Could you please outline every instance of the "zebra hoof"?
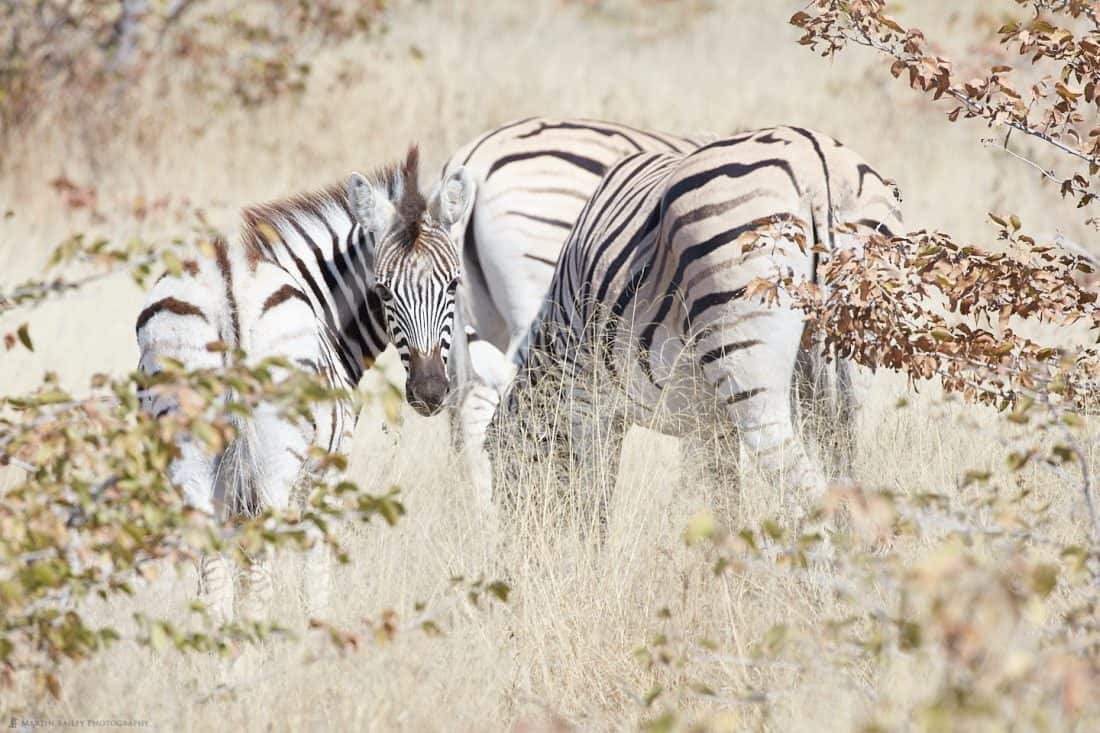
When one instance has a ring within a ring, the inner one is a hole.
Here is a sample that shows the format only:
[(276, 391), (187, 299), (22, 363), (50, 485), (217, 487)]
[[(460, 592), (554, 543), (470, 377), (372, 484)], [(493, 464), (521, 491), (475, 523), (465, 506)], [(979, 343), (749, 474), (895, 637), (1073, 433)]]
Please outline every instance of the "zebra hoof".
[(273, 581), (270, 562), (267, 557), (251, 559), (248, 566), (243, 570), (241, 580), (241, 590), (238, 608), (238, 613), (243, 620), (254, 622), (266, 621), (269, 616), (273, 597)]
[(217, 629), (234, 621), (234, 588), (232, 568), (229, 560), (224, 555), (207, 553), (202, 556), (199, 565), (199, 585), (198, 592), (199, 598), (206, 606), (208, 619)]

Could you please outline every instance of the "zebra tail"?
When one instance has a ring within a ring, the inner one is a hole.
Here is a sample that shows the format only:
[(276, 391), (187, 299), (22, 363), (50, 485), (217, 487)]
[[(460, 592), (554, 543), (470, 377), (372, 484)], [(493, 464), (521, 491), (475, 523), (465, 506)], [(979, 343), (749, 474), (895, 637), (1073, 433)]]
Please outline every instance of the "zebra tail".
[[(848, 365), (835, 358), (829, 360), (824, 337), (821, 333), (810, 332), (808, 344), (800, 349), (794, 372), (796, 405), (792, 405), (801, 415), (801, 420), (810, 437), (830, 454), (837, 453), (829, 444), (831, 434), (847, 435), (853, 430), (851, 405), (853, 397), (847, 372)], [(834, 217), (838, 213), (833, 188), (828, 179), (829, 173), (825, 169), (824, 201), (809, 201), (811, 247), (813, 251), (811, 265), (811, 282), (823, 288), (828, 288), (820, 271), (837, 249), (836, 235), (833, 229)], [(823, 257), (818, 251), (819, 247), (828, 252)]]
[(237, 415), (232, 415), (229, 420), (236, 434), (225, 450), (220, 460), (218, 471), (219, 491), (229, 517), (251, 517), (262, 511), (262, 474), (257, 455), (257, 435), (255, 426), (250, 419)]

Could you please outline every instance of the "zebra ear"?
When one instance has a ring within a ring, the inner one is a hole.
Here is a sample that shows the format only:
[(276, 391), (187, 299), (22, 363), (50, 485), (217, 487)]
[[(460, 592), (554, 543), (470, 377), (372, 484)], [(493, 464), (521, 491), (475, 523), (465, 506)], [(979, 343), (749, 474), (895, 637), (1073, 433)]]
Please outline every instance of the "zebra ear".
[(448, 227), (466, 219), (474, 201), (476, 188), (473, 176), (464, 167), (460, 166), (453, 171), (441, 182), (432, 196), (428, 206), (430, 214), (437, 220)]
[(394, 217), (395, 209), (384, 187), (374, 184), (358, 172), (353, 172), (348, 183), (348, 198), (351, 208), (358, 223), (371, 233), (377, 237), (383, 234), (389, 229)]

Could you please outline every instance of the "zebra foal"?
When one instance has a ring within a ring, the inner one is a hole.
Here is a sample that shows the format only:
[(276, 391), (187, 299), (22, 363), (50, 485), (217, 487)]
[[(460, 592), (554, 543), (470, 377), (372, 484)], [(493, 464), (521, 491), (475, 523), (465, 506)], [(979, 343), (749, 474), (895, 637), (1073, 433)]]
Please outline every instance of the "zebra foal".
[[(329, 385), (351, 391), (389, 343), (395, 344), (407, 372), (407, 402), (421, 414), (432, 415), (443, 407), (452, 389), (447, 369), (455, 317), (455, 291), (461, 266), (450, 228), (466, 214), (473, 197), (473, 182), (462, 168), (453, 171), (428, 201), (418, 191), (418, 151), (413, 147), (404, 162), (326, 189), (246, 209), (242, 234), (237, 244), (215, 241), (213, 257), (196, 257), (179, 276), (164, 275), (153, 287), (136, 322), (141, 371), (152, 374), (160, 370), (163, 357), (175, 359), (189, 369), (220, 369), (226, 353), (205, 348), (214, 340), (245, 351), (252, 361), (276, 355), (321, 376)], [(307, 457), (311, 446), (345, 453), (357, 418), (349, 402), (314, 405), (309, 421), (288, 421), (271, 405), (261, 404), (249, 418), (234, 418), (237, 436), (223, 452), (214, 455), (187, 435), (180, 438), (170, 477), (191, 504), (222, 520), (251, 515), (265, 508), (286, 509), (301, 478), (317, 468)], [(225, 557), (207, 554), (200, 563), (200, 594), (208, 601), (215, 619), (224, 622), (234, 617), (234, 570)], [(272, 599), (268, 559), (256, 557), (242, 575), (241, 613), (252, 617), (265, 613)], [(328, 557), (319, 542), (309, 556), (304, 577), (307, 606), (322, 611), (327, 599)], [(179, 408), (163, 393), (152, 391), (143, 396), (143, 407), (156, 417)]]

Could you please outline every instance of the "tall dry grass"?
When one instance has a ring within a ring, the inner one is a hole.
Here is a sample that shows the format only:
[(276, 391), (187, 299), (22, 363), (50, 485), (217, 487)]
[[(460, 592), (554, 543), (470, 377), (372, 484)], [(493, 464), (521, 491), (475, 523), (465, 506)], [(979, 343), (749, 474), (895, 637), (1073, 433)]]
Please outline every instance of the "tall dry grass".
[[(328, 648), (274, 641), (235, 662), (141, 651), (123, 645), (65, 674), (66, 696), (36, 711), (43, 718), (135, 718), (167, 730), (481, 730), (630, 729), (654, 717), (670, 699), (690, 714), (716, 714), (732, 726), (781, 731), (853, 730), (873, 719), (899, 731), (920, 726), (916, 711), (937, 693), (948, 658), (934, 651), (842, 664), (843, 655), (818, 637), (824, 620), (847, 613), (835, 587), (847, 579), (842, 566), (808, 576), (775, 570), (714, 577), (703, 551), (684, 547), (682, 528), (704, 504), (703, 490), (674, 440), (635, 429), (629, 434), (604, 546), (531, 510), (499, 537), (476, 511), (473, 490), (451, 458), (444, 423), (407, 414), (399, 434), (384, 432), (379, 414), (362, 416), (350, 473), (367, 490), (400, 485), (409, 512), (402, 525), (347, 536), (353, 562), (338, 572), (334, 621), (350, 624), (393, 608), (401, 620), (418, 619), (420, 601), (445, 634), (434, 638), (415, 630), (342, 657)], [(54, 243), (77, 230), (116, 238), (170, 236), (183, 225), (166, 212), (138, 220), (121, 212), (162, 197), (200, 207), (217, 226), (232, 231), (240, 206), (326, 183), (391, 160), (418, 139), (432, 167), (476, 133), (506, 120), (532, 114), (602, 117), (662, 129), (727, 131), (792, 121), (834, 134), (899, 181), (909, 227), (938, 227), (983, 242), (989, 210), (1015, 210), (1030, 229), (1086, 240), (1083, 216), (1037, 182), (1034, 172), (981, 145), (982, 127), (950, 126), (866, 54), (825, 62), (800, 48), (786, 20), (798, 3), (600, 4), (605, 13), (557, 1), (422, 2), (391, 2), (388, 32), (373, 46), (334, 49), (315, 60), (316, 82), (305, 97), (250, 113), (152, 89), (133, 106), (116, 110), (116, 133), (89, 148), (76, 120), (44, 117), (4, 162), (0, 193), (0, 267), (5, 284), (36, 272)], [(982, 490), (959, 482), (966, 469), (1001, 467), (1008, 434), (990, 413), (943, 400), (930, 388), (897, 407), (906, 385), (880, 375), (860, 423), (856, 476), (871, 485), (905, 493), (939, 490), (962, 502)], [(129, 371), (137, 362), (132, 323), (143, 294), (117, 278), (36, 310), (31, 319), (37, 350), (5, 354), (0, 371), (5, 393), (27, 388), (49, 369), (78, 390), (92, 373)], [(1036, 469), (1017, 479), (1034, 493), (1022, 511), (1048, 500), (1055, 522), (1043, 529), (1059, 539), (1084, 537), (1085, 519), (1070, 486)], [(716, 639), (724, 654), (654, 674), (633, 653), (657, 635)], [(133, 602), (96, 609), (104, 617), (128, 617), (133, 610), (179, 614), (194, 591), (194, 574), (182, 573), (139, 588)], [(955, 3), (935, 0), (903, 10), (904, 17), (949, 38), (972, 17)], [(751, 476), (740, 485), (739, 525), (755, 528), (778, 511), (774, 487)], [(506, 578), (514, 589), (509, 603), (471, 606), (453, 590), (453, 576)], [(791, 629), (790, 666), (743, 666), (734, 660), (754, 656), (779, 622)], [(60, 175), (96, 188), (98, 216), (67, 208), (49, 182)], [(920, 539), (906, 538), (887, 550), (901, 565), (933, 557), (944, 549), (934, 528)], [(299, 624), (293, 557), (284, 557), (278, 617)], [(1032, 634), (1045, 632), (1069, 599), (1056, 598), (1034, 619)], [(649, 708), (643, 700), (657, 676), (668, 691)], [(685, 686), (687, 679), (708, 679), (718, 701)], [(532, 483), (529, 502), (542, 501), (554, 487)], [(976, 551), (995, 563), (997, 547), (990, 541)]]

